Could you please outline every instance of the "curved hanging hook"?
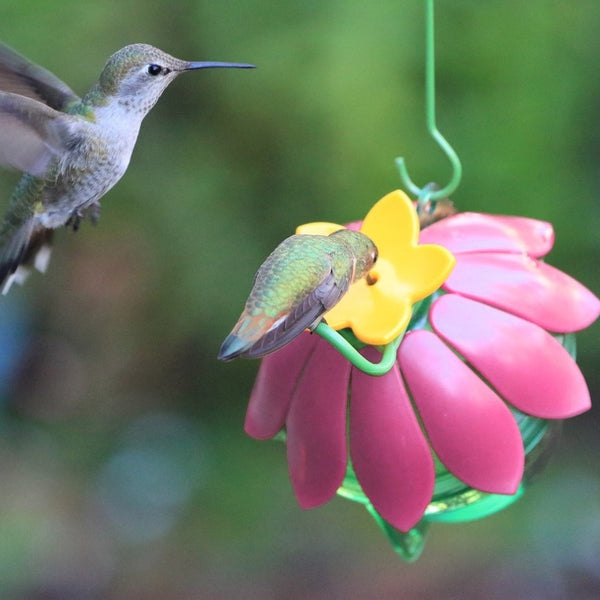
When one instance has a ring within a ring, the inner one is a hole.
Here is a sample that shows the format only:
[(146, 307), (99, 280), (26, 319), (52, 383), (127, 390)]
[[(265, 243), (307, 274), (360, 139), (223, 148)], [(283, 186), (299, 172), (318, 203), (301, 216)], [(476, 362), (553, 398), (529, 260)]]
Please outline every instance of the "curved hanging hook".
[(435, 120), (435, 61), (434, 38), (434, 11), (433, 0), (426, 0), (426, 95), (426, 120), (428, 131), (449, 159), (452, 167), (452, 177), (450, 181), (444, 188), (432, 192), (426, 188), (419, 188), (410, 178), (407, 171), (404, 158), (400, 157), (395, 160), (401, 179), (409, 191), (420, 198), (426, 189), (429, 200), (436, 200), (450, 196), (459, 185), (462, 175), (462, 167), (459, 157), (451, 146), (437, 128)]

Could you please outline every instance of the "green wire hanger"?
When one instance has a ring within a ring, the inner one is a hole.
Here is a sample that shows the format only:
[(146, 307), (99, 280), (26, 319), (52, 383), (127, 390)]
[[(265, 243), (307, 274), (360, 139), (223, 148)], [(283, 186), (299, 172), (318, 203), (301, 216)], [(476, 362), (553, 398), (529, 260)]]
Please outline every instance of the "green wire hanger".
[[(407, 189), (419, 198), (419, 204), (423, 204), (450, 196), (459, 185), (462, 175), (462, 166), (457, 154), (436, 127), (435, 118), (435, 60), (434, 37), (434, 0), (426, 0), (426, 46), (425, 67), (426, 71), (425, 88), (426, 121), (429, 132), (447, 156), (452, 166), (453, 171), (451, 181), (443, 188), (439, 190), (437, 185), (427, 184), (422, 189), (412, 182), (407, 171), (404, 158), (400, 157), (395, 161), (400, 173), (400, 177)], [(382, 357), (379, 363), (372, 363), (359, 353), (355, 345), (361, 345), (349, 330), (336, 331), (329, 327), (325, 322), (321, 322), (313, 331), (329, 343), (357, 368), (372, 376), (382, 376), (390, 370), (396, 361), (396, 353), (404, 333), (394, 340), (380, 349), (382, 353)]]
[(427, 200), (437, 200), (448, 197), (458, 188), (462, 175), (462, 167), (459, 157), (451, 146), (437, 128), (435, 117), (435, 57), (434, 34), (434, 0), (426, 0), (426, 21), (425, 26), (426, 30), (425, 75), (425, 101), (427, 129), (449, 159), (452, 167), (452, 177), (449, 183), (442, 189), (433, 189), (429, 186), (419, 187), (413, 182), (408, 174), (404, 158), (400, 157), (395, 160), (402, 181), (408, 190), (420, 199), (426, 195)]

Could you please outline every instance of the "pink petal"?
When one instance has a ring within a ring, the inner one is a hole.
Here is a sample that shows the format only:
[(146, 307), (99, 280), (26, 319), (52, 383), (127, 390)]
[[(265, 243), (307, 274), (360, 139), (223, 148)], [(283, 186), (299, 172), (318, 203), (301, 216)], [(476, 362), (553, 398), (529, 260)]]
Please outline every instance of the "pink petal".
[[(376, 510), (383, 518), (401, 531), (408, 531), (420, 520), (433, 494), (435, 479), (434, 463), (429, 446), (420, 428), (396, 365), (391, 371), (380, 377), (371, 377), (353, 368), (350, 413), (350, 444), (353, 467), (362, 488)], [(372, 350), (362, 352), (371, 360), (378, 360), (378, 354)]]
[(521, 436), (516, 422), (506, 404), (433, 333), (425, 330), (409, 332), (399, 348), (399, 363), (432, 445), (442, 463), (457, 477), (471, 487), (490, 493), (514, 494), (522, 477), (524, 462), (524, 451)]
[(359, 231), (362, 225), (362, 221), (354, 221), (349, 223), (348, 223), (344, 226), (348, 229)]
[(293, 391), (309, 356), (318, 340), (318, 336), (307, 333), (303, 333), (287, 346), (263, 359), (258, 372), (249, 401), (244, 428), (247, 434), (257, 439), (268, 439), (276, 435), (283, 427), (291, 400)]
[(523, 217), (505, 216), (499, 216), (476, 213), (461, 213), (440, 221), (422, 230), (419, 243), (433, 243), (442, 245), (454, 253), (475, 252), (495, 252), (524, 253), (536, 257), (543, 256), (549, 252), (554, 242), (554, 232), (551, 224), (546, 222)]
[(509, 402), (523, 412), (542, 418), (560, 419), (574, 416), (588, 410), (591, 405), (589, 393), (585, 381), (574, 360), (555, 338), (536, 325), (507, 313), (474, 301), (452, 294), (447, 294), (436, 300), (430, 312), (430, 321), (435, 331), (452, 346)]
[(346, 425), (347, 404), (350, 372), (350, 363), (325, 341), (319, 339), (295, 390), (286, 422), (287, 434), (287, 455), (291, 481), (299, 504), (304, 508), (311, 508), (326, 502), (334, 495), (344, 479), (347, 464)]
[(600, 302), (588, 289), (566, 274), (549, 265), (526, 256), (513, 254), (473, 253), (458, 255), (455, 267), (443, 286), (446, 291), (454, 292), (478, 300), (520, 316), (550, 331), (562, 333), (573, 332), (588, 326), (600, 315)]

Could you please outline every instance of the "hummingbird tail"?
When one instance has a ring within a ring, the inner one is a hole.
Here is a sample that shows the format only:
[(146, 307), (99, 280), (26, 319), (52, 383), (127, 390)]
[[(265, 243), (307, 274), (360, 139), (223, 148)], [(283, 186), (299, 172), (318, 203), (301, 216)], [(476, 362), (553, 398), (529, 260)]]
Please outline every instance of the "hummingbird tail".
[(242, 355), (253, 345), (250, 343), (231, 333), (225, 340), (221, 346), (217, 358), (223, 361), (229, 361)]
[(262, 315), (249, 316), (245, 311), (241, 316), (231, 332), (224, 341), (218, 353), (218, 360), (229, 361), (241, 356), (244, 357), (262, 337), (273, 325), (275, 320)]
[(50, 259), (53, 230), (44, 228), (34, 230), (33, 219), (29, 220), (23, 224), (4, 246), (0, 253), (0, 286), (2, 286), (2, 294), (6, 295), (14, 282), (23, 285), (33, 267), (44, 274)]
[[(289, 343), (307, 329), (312, 331), (322, 319), (325, 308), (321, 303), (308, 298), (291, 312), (282, 314), (276, 319), (245, 318), (242, 316), (230, 334), (223, 343), (218, 355), (218, 359), (228, 361), (238, 357), (251, 358), (260, 358), (278, 350)], [(257, 323), (261, 324), (262, 328), (257, 328)]]

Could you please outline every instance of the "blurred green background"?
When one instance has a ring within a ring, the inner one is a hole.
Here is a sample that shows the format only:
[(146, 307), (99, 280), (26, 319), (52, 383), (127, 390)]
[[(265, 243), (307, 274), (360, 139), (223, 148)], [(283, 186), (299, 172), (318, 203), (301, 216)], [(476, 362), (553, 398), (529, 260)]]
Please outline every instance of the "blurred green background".
[[(338, 498), (315, 511), (301, 511), (291, 492), (282, 445), (248, 439), (242, 429), (246, 402), (258, 364), (245, 360), (223, 365), (214, 359), (220, 344), (239, 315), (257, 267), (274, 246), (303, 222), (322, 220), (342, 222), (361, 218), (378, 198), (401, 185), (392, 160), (402, 154), (416, 183), (446, 182), (450, 167), (425, 130), (423, 88), (423, 2), (416, 0), (368, 2), (324, 0), (287, 3), (274, 0), (67, 1), (0, 0), (0, 39), (60, 76), (79, 94), (91, 87), (107, 57), (125, 44), (144, 41), (188, 60), (246, 61), (259, 65), (255, 71), (218, 70), (189, 74), (175, 81), (145, 121), (127, 176), (104, 198), (100, 226), (58, 233), (49, 272), (12, 291), (0, 304), (0, 600), (125, 600), (260, 599), (597, 598), (600, 594), (600, 412), (598, 408), (566, 424), (562, 444), (546, 473), (517, 505), (481, 522), (433, 527), (423, 557), (414, 565), (402, 564), (362, 507)], [(548, 261), (573, 275), (598, 294), (600, 290), (599, 111), (600, 4), (596, 0), (503, 2), (437, 2), (437, 122), (464, 162), (464, 179), (454, 198), (460, 209), (529, 216), (553, 222), (558, 239)], [(600, 400), (600, 343), (597, 325), (578, 336), (580, 362), (596, 403)], [(7, 201), (19, 174), (0, 173), (0, 196)]]

